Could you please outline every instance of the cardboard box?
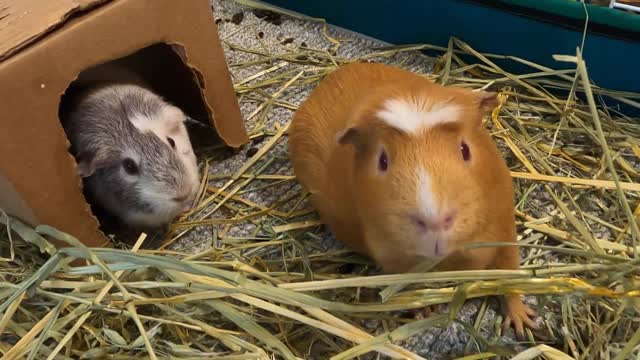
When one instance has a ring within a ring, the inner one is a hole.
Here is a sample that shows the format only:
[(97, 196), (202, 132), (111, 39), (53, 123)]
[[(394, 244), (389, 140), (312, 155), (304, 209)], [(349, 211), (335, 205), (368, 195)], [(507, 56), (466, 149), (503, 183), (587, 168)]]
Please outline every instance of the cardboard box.
[(248, 140), (209, 2), (205, 0), (174, 1), (169, 0), (8, 0), (0, 3), (0, 101), (2, 112), (0, 136), (0, 208), (31, 225), (47, 224), (69, 233), (91, 246), (110, 246), (82, 193), (80, 179), (76, 174), (76, 162), (68, 151), (69, 143), (62, 128), (58, 114), (62, 96), (73, 81), (86, 69), (116, 60), (139, 72), (153, 86), (155, 91), (180, 107), (192, 118), (208, 121), (216, 129), (218, 137), (228, 146), (238, 147)]

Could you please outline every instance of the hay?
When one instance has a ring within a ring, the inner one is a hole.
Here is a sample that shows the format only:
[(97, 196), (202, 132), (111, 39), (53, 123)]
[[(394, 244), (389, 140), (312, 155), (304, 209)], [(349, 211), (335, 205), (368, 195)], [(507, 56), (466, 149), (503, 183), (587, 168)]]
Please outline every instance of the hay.
[[(0, 273), (0, 351), (5, 359), (145, 358), (214, 359), (351, 359), (369, 353), (408, 359), (424, 358), (401, 344), (428, 328), (445, 327), (459, 320), (444, 313), (416, 321), (400, 317), (398, 311), (449, 302), (453, 316), (465, 300), (516, 291), (536, 298), (543, 328), (522, 345), (504, 341), (499, 327), (500, 317), (485, 319), (489, 306), (485, 300), (473, 324), (461, 324), (472, 340), (467, 344), (468, 360), (500, 357), (562, 359), (631, 358), (640, 340), (637, 316), (640, 283), (637, 272), (638, 241), (640, 126), (614, 109), (596, 105), (596, 99), (605, 94), (637, 108), (640, 95), (612, 91), (591, 85), (580, 52), (556, 59), (575, 64), (575, 69), (553, 70), (518, 58), (479, 53), (459, 39), (452, 39), (447, 48), (424, 45), (383, 48), (356, 60), (377, 60), (412, 51), (428, 49), (441, 52), (433, 72), (424, 76), (447, 85), (500, 90), (501, 104), (485, 122), (511, 167), (517, 198), (518, 229), (523, 258), (521, 270), (456, 271), (379, 276), (369, 261), (344, 250), (321, 246), (316, 240), (327, 235), (299, 187), (267, 206), (250, 199), (253, 192), (286, 183), (295, 184), (295, 178), (276, 166), (286, 154), (286, 126), (269, 125), (269, 114), (277, 108), (296, 109), (288, 94), (313, 85), (339, 65), (352, 61), (335, 54), (343, 40), (329, 38), (334, 47), (328, 51), (303, 47), (279, 55), (258, 49), (243, 49), (223, 39), (231, 49), (252, 54), (252, 61), (231, 64), (235, 67), (263, 66), (261, 70), (235, 82), (239, 99), (256, 103), (248, 120), (251, 139), (266, 138), (240, 169), (232, 173), (212, 175), (208, 170), (224, 152), (214, 149), (207, 157), (199, 205), (176, 224), (160, 250), (141, 250), (146, 239), (143, 234), (131, 249), (86, 249), (78, 240), (44, 225), (34, 229), (4, 215), (0, 219), (12, 232), (2, 231)], [(202, 252), (192, 253), (177, 246), (182, 238), (200, 228), (213, 228), (214, 237)], [(532, 68), (529, 74), (512, 75), (493, 62), (497, 59), (519, 62)], [(256, 228), (251, 234), (234, 235), (233, 226), (250, 223)], [(71, 246), (57, 251), (47, 241), (51, 236), (68, 242)], [(384, 301), (367, 299), (366, 291), (379, 291)], [(71, 259), (88, 259), (85, 266), (70, 266)], [(366, 321), (376, 321), (377, 330), (363, 326)], [(566, 90), (560, 96), (550, 90)]]

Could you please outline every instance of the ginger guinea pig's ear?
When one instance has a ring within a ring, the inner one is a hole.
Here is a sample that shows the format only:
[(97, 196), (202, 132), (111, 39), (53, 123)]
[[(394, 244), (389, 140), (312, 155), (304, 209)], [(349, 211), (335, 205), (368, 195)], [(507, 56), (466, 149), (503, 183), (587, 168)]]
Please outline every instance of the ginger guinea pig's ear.
[(337, 138), (337, 142), (342, 145), (347, 145), (349, 144), (354, 146), (357, 152), (361, 152), (365, 150), (370, 142), (370, 137), (369, 130), (364, 127), (363, 125), (358, 126), (350, 127), (338, 134)]
[(343, 145), (345, 144), (349, 144), (356, 143), (361, 136), (361, 134), (358, 128), (356, 127), (351, 127), (344, 130), (338, 134), (337, 139), (338, 143)]
[(489, 113), (499, 105), (498, 93), (491, 91), (480, 91), (476, 92), (477, 100), (478, 105), (481, 111), (485, 114)]

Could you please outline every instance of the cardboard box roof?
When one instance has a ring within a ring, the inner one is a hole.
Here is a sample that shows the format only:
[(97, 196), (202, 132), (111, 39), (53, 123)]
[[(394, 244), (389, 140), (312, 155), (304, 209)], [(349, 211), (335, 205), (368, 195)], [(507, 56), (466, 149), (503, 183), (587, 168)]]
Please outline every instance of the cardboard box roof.
[[(248, 140), (209, 2), (205, 0), (6, 0), (0, 3), (0, 97), (3, 106), (2, 127), (0, 136), (0, 208), (32, 225), (47, 224), (69, 233), (92, 246), (104, 245), (106, 241), (80, 190), (81, 182), (76, 173), (75, 161), (68, 151), (69, 144), (60, 123), (58, 112), (62, 94), (83, 70), (110, 61), (130, 56), (156, 44), (165, 44), (172, 54), (164, 54), (168, 65), (172, 56), (184, 65), (182, 70), (153, 65), (148, 66), (154, 79), (167, 79), (166, 89), (176, 82), (175, 96), (197, 95), (182, 100), (187, 107), (204, 109), (205, 117), (215, 128), (219, 137), (229, 146), (238, 147)], [(152, 62), (162, 54), (161, 48), (143, 60)]]
[(39, 39), (43, 35), (60, 25), (71, 16), (78, 12), (88, 10), (110, 0), (50, 0), (46, 1), (38, 0), (8, 0), (0, 4), (0, 62), (24, 47)]

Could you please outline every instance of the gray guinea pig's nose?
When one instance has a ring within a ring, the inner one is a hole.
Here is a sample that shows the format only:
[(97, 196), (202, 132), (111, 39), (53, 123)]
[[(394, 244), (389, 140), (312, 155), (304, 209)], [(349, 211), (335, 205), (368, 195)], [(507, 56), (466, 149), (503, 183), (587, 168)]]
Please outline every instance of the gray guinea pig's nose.
[(184, 202), (187, 200), (189, 195), (187, 194), (183, 194), (185, 195), (180, 195), (173, 198), (174, 201), (179, 203)]
[(183, 204), (182, 205), (181, 214), (185, 214), (191, 210), (194, 204), (194, 199), (191, 195), (187, 195), (185, 196), (181, 196), (180, 199), (179, 203)]

